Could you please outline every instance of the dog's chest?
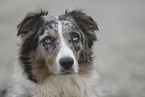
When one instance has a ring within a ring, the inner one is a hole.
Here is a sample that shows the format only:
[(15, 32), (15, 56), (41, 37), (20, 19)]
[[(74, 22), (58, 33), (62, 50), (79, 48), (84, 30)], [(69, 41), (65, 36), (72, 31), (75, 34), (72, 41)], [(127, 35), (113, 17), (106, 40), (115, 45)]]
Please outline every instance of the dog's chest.
[[(93, 93), (90, 87), (90, 83), (87, 80), (78, 78), (71, 77), (69, 78), (65, 78), (61, 79), (63, 78), (53, 79), (53, 78), (48, 82), (45, 84), (40, 85), (36, 87), (34, 89), (30, 89), (33, 91), (31, 91), (33, 96), (31, 97), (96, 97)], [(88, 95), (93, 95), (91, 96)]]

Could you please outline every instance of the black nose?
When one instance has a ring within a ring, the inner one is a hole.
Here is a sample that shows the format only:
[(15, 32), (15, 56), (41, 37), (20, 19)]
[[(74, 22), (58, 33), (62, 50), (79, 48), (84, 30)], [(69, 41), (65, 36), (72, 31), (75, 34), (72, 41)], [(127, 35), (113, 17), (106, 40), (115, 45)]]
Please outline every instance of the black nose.
[(66, 58), (61, 58), (59, 61), (60, 64), (63, 68), (64, 69), (66, 70), (71, 69), (72, 65), (73, 67), (74, 60), (70, 57), (64, 57)]

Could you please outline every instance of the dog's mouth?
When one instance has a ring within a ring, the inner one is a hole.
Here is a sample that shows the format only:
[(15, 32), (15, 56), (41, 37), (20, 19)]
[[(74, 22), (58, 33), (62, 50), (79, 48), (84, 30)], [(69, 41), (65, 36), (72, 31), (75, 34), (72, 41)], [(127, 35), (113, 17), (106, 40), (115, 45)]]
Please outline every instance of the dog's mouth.
[(73, 69), (69, 69), (71, 70), (62, 70), (60, 74), (61, 75), (65, 75), (76, 74)]

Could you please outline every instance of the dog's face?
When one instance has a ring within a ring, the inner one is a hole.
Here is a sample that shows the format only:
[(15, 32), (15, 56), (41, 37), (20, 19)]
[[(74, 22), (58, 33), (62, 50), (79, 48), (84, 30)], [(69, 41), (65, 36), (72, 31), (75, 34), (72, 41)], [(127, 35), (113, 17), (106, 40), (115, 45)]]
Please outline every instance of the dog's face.
[(18, 26), (18, 34), (16, 35), (20, 35), (22, 39), (22, 44), (20, 50), (19, 59), (24, 69), (24, 72), (28, 75), (28, 79), (35, 82), (42, 82), (50, 76), (57, 75), (79, 74), (88, 74), (92, 67), (93, 67), (91, 63), (92, 61), (92, 51), (91, 51), (93, 43), (96, 39), (96, 35), (95, 31), (98, 30), (97, 25), (93, 19), (89, 16), (79, 10), (74, 10), (70, 12), (67, 12), (63, 15), (56, 17), (49, 16), (47, 12), (42, 11), (39, 13), (29, 13), (25, 18)]

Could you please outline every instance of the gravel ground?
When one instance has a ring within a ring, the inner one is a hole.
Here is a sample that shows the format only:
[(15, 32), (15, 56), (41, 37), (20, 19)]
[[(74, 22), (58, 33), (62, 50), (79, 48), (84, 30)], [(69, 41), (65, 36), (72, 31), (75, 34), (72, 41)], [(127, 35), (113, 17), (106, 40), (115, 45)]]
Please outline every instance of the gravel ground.
[(34, 11), (40, 8), (44, 9), (48, 9), (51, 15), (58, 15), (64, 13), (64, 10), (67, 9), (81, 8), (83, 9), (96, 20), (99, 26), (100, 30), (98, 33), (98, 37), (99, 41), (96, 44), (94, 48), (95, 55), (96, 57), (97, 69), (101, 76), (103, 85), (107, 94), (107, 97), (145, 97), (145, 38), (145, 0), (52, 0), (0, 0), (0, 89), (6, 88), (11, 76), (13, 71), (12, 68), (13, 64), (14, 64), (17, 53), (17, 45), (16, 41), (20, 40), (16, 36), (16, 26), (23, 18), (27, 12)]

